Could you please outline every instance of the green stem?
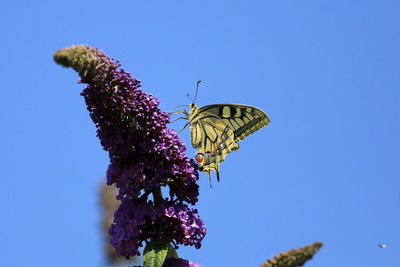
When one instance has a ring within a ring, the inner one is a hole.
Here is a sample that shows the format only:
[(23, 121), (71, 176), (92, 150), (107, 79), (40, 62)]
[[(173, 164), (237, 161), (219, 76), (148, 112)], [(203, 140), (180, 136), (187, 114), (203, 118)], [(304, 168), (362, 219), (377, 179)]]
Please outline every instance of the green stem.
[(162, 196), (161, 188), (160, 187), (156, 187), (152, 190), (154, 202), (156, 206), (163, 202), (164, 202), (164, 200)]

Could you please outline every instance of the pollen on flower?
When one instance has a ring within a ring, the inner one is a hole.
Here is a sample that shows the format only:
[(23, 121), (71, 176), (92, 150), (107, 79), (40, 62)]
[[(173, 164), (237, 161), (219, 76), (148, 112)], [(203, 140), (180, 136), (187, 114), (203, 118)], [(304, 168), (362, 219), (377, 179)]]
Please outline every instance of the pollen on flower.
[(165, 215), (168, 217), (172, 217), (173, 216), (175, 211), (173, 207), (168, 208), (170, 209), (166, 209), (166, 211)]

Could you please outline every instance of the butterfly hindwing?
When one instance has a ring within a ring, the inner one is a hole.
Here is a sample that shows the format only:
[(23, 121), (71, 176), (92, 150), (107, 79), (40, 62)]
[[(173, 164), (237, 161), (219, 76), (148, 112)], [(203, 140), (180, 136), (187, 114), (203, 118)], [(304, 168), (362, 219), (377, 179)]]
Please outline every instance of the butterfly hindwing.
[(213, 117), (205, 117), (201, 118), (191, 126), (192, 137), (196, 137), (196, 133), (200, 132), (201, 136), (200, 142), (192, 142), (193, 148), (198, 148), (196, 155), (196, 159), (200, 166), (200, 170), (205, 171), (210, 177), (210, 172), (212, 169), (216, 172), (218, 181), (219, 181), (219, 166), (224, 160), (226, 155), (231, 152), (239, 149), (239, 145), (234, 139), (233, 131), (220, 120)]

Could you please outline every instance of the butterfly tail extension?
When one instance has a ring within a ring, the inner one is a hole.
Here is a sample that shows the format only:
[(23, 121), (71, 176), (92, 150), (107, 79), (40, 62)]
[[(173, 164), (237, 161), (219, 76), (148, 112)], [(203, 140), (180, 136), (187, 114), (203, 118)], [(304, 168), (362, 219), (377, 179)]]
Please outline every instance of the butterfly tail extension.
[(214, 143), (213, 141), (213, 148), (212, 155), (214, 155), (215, 168), (214, 169), (216, 173), (217, 177), (217, 181), (219, 182), (219, 166), (222, 161), (224, 161), (224, 157), (221, 153), (220, 146), (219, 148), (218, 141), (219, 141), (217, 137), (217, 139)]
[(208, 171), (203, 171), (207, 173), (209, 178), (210, 188), (212, 188), (211, 177), (210, 171), (211, 172), (210, 170), (206, 170)]

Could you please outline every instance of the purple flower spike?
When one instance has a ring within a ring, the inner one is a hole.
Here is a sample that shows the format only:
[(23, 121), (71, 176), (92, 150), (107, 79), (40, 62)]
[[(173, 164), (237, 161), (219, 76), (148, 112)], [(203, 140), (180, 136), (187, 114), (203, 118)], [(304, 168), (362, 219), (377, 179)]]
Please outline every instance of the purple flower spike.
[(170, 185), (170, 195), (193, 205), (197, 202), (198, 192), (198, 186), (196, 182), (198, 178), (197, 165), (185, 155), (186, 147), (175, 131), (167, 126), (170, 121), (169, 114), (159, 109), (159, 99), (145, 92), (140, 89), (140, 81), (121, 68), (119, 63), (108, 57), (100, 50), (86, 46), (80, 45), (60, 50), (55, 53), (55, 61), (64, 66), (73, 68), (80, 73), (82, 83), (88, 84), (81, 94), (85, 99), (91, 117), (97, 128), (97, 134), (104, 149), (109, 152), (110, 164), (107, 173), (107, 181), (109, 185), (115, 183), (119, 190), (119, 199), (139, 197), (141, 190), (147, 190), (164, 185)]
[[(118, 255), (126, 257), (136, 255), (140, 255), (138, 249), (141, 245), (143, 240), (148, 239), (154, 240), (161, 236), (166, 240), (175, 240), (176, 244), (193, 245), (197, 248), (201, 248), (201, 242), (207, 232), (203, 221), (198, 218), (197, 214), (197, 210), (192, 210), (183, 204), (171, 204), (174, 206), (165, 207), (165, 204), (161, 204), (156, 208), (151, 201), (146, 203), (136, 204), (129, 201), (123, 201), (115, 213), (114, 218), (114, 223), (109, 230), (111, 237), (111, 243), (117, 250)], [(178, 211), (179, 216), (171, 215), (173, 211)], [(132, 247), (131, 243), (138, 244)]]
[[(63, 66), (75, 69), (81, 76), (80, 82), (88, 84), (81, 94), (84, 98), (91, 117), (97, 128), (97, 134), (104, 149), (109, 153), (110, 163), (107, 172), (107, 183), (116, 185), (119, 193), (117, 197), (121, 204), (114, 216), (114, 221), (109, 230), (112, 237), (111, 244), (116, 248), (118, 255), (128, 258), (140, 254), (138, 250), (142, 245), (143, 241), (154, 240), (161, 240), (167, 243), (174, 241), (178, 244), (191, 245), (199, 248), (206, 232), (204, 224), (199, 218), (196, 210), (190, 209), (187, 204), (194, 205), (198, 199), (198, 165), (186, 155), (186, 147), (175, 131), (167, 126), (170, 121), (169, 114), (160, 109), (158, 99), (140, 89), (140, 81), (133, 77), (121, 67), (119, 63), (108, 57), (98, 49), (83, 45), (79, 45), (59, 50), (54, 55), (55, 61)], [(169, 186), (169, 199), (164, 199), (161, 194), (161, 186)], [(154, 202), (147, 200), (152, 192)]]

